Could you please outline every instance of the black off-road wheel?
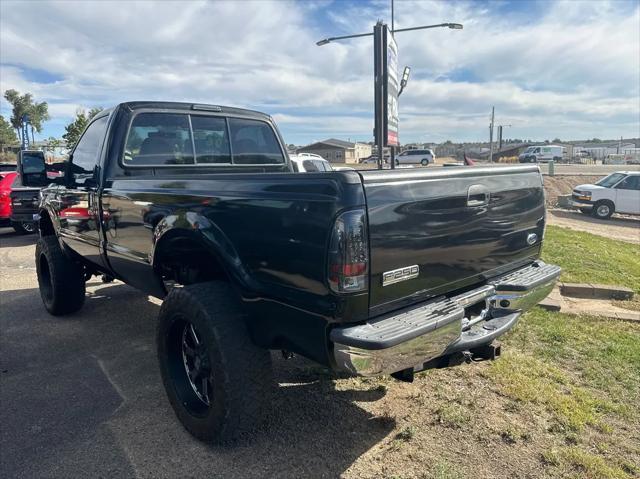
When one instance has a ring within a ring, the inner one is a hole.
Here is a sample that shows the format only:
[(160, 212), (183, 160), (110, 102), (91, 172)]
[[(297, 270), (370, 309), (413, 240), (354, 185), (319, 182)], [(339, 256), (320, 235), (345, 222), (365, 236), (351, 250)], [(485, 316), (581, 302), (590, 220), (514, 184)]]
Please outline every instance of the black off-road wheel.
[(271, 358), (269, 351), (255, 346), (249, 337), (241, 305), (235, 293), (226, 282), (207, 282), (173, 289), (165, 299), (160, 311), (157, 327), (157, 351), (161, 374), (168, 398), (179, 420), (192, 435), (205, 442), (224, 443), (245, 437), (261, 423), (273, 386)]
[(55, 316), (74, 313), (81, 308), (85, 300), (85, 285), (83, 267), (65, 255), (56, 237), (52, 236), (46, 236), (38, 239), (36, 246), (35, 260), (40, 293), (45, 307), (49, 313)]
[(602, 200), (595, 203), (592, 209), (592, 216), (599, 219), (609, 219), (615, 210), (614, 204), (611, 202), (606, 200)]

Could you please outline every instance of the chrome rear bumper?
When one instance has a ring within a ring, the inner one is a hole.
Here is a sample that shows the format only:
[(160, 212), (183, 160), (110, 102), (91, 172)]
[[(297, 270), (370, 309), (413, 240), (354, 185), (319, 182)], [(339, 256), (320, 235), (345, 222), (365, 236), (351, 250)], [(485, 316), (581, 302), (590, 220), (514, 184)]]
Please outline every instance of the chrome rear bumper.
[(375, 319), (359, 325), (334, 328), (329, 335), (333, 345), (333, 356), (335, 368), (340, 371), (367, 376), (392, 373), (409, 368), (421, 369), (424, 363), (438, 357), (488, 344), (514, 326), (522, 313), (542, 300), (550, 293), (560, 274), (560, 267), (537, 261), (532, 264), (490, 281), (486, 285), (451, 298), (440, 297), (418, 306)]

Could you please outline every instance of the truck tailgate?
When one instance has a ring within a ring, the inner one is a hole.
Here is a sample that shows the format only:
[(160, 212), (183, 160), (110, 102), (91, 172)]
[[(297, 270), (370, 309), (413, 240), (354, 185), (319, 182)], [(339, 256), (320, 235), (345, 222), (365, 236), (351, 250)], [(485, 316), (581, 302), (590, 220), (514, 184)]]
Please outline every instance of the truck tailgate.
[(370, 314), (375, 315), (435, 296), (453, 292), (515, 268), (530, 261), (539, 254), (544, 230), (544, 195), (541, 176), (537, 166), (424, 168), (406, 169), (392, 171), (361, 171), (367, 204), (370, 242)]
[(12, 206), (12, 215), (22, 215), (27, 214), (32, 215), (38, 212), (39, 198), (39, 188), (20, 187), (12, 189), (10, 194)]

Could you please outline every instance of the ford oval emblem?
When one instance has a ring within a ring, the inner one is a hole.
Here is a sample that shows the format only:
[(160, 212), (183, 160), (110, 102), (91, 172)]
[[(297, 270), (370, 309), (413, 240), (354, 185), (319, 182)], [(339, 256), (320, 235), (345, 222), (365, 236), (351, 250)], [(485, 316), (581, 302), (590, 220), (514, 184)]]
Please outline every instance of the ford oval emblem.
[(536, 233), (529, 233), (526, 240), (529, 245), (533, 245), (537, 242), (538, 236)]

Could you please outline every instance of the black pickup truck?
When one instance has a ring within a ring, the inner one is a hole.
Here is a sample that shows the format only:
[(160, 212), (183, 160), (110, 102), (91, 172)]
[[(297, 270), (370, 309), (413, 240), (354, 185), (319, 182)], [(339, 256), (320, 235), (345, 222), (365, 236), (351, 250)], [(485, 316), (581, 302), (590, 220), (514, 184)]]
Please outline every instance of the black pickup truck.
[(224, 441), (238, 436), (259, 421), (272, 383), (270, 349), (298, 353), (340, 373), (363, 375), (390, 374), (409, 381), (415, 371), (452, 364), (452, 358), (493, 358), (497, 352), (493, 341), (513, 327), (522, 313), (547, 295), (560, 273), (559, 268), (539, 261), (545, 226), (544, 192), (538, 166), (473, 167), (295, 173), (275, 124), (269, 116), (254, 111), (209, 105), (160, 102), (128, 102), (102, 112), (92, 120), (73, 151), (64, 175), (42, 190), (36, 263), (40, 292), (46, 309), (55, 316), (79, 311), (85, 299), (85, 281), (95, 274), (118, 279), (163, 300), (157, 324), (157, 350), (162, 377), (170, 402), (184, 427), (201, 440)]

